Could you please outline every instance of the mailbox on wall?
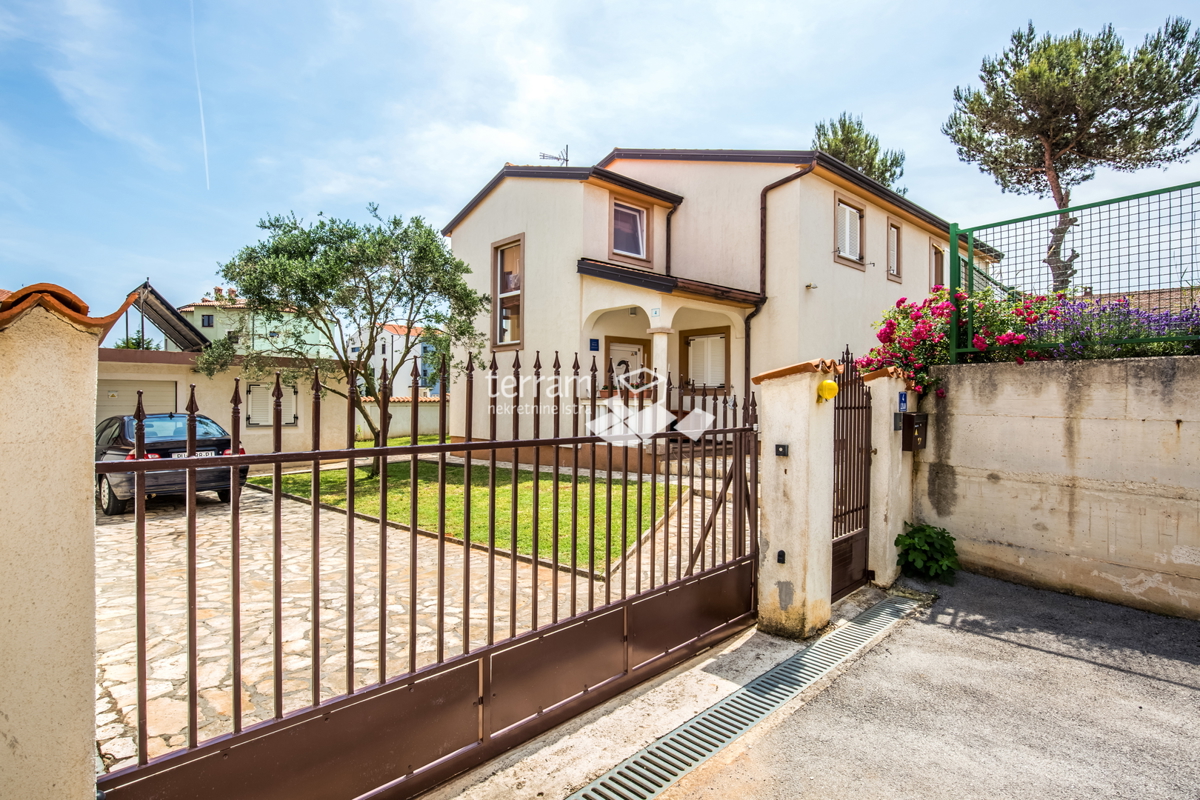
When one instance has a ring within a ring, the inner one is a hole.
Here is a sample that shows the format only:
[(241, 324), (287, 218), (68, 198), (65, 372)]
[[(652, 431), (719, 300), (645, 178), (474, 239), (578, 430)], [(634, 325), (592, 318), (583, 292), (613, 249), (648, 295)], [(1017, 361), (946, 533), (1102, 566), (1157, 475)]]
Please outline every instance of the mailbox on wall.
[(925, 449), (926, 445), (928, 422), (928, 415), (923, 413), (909, 413), (901, 415), (902, 421), (902, 450), (907, 452)]

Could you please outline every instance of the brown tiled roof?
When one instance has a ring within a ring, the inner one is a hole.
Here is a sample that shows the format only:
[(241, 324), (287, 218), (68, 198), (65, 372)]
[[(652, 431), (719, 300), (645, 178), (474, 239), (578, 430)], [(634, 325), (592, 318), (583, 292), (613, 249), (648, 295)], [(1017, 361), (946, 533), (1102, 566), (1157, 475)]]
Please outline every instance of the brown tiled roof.
[(816, 359), (766, 372), (754, 377), (751, 381), (756, 385), (768, 380), (776, 379), (797, 374), (811, 373), (840, 374), (843, 370), (843, 366), (833, 359)]
[(1081, 299), (1107, 303), (1125, 300), (1132, 307), (1145, 311), (1178, 311), (1200, 304), (1200, 288), (1177, 288), (1147, 290), (1101, 294), (1085, 294)]
[[(380, 327), (389, 333), (400, 336), (405, 336), (409, 334), (410, 329), (406, 326), (395, 324), (384, 324)], [(419, 336), (423, 333), (424, 328), (413, 326), (411, 330), (412, 335)]]
[(246, 301), (242, 299), (232, 303), (225, 301), (220, 301), (203, 299), (177, 308), (179, 312), (192, 311), (199, 307), (243, 308), (246, 308)]
[(137, 292), (132, 292), (117, 311), (105, 317), (95, 318), (88, 316), (89, 306), (78, 297), (64, 288), (53, 284), (39, 283), (6, 294), (0, 298), (0, 330), (4, 330), (33, 308), (40, 306), (80, 326), (97, 329), (102, 337), (121, 317), (137, 297)]
[(2, 289), (0, 289), (0, 300), (2, 300), (10, 294), (11, 294), (11, 291)]

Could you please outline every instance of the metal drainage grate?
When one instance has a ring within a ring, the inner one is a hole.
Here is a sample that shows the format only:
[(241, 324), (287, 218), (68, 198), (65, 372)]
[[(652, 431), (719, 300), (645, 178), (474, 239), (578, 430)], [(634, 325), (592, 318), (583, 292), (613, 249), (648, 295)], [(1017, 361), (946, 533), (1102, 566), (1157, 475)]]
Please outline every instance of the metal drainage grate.
[(572, 795), (566, 800), (648, 800), (654, 798), (859, 650), (874, 637), (900, 620), (919, 605), (916, 601), (892, 596), (858, 615), (842, 627), (824, 636), (804, 650), (788, 658), (700, 714), (659, 739)]

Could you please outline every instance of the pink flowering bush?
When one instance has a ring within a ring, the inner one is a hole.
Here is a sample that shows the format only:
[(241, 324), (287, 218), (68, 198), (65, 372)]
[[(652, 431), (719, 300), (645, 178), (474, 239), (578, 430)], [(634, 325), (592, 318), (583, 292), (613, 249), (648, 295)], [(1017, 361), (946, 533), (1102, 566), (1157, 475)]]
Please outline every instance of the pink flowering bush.
[(972, 362), (1043, 360), (1047, 357), (1032, 348), (1028, 330), (1040, 320), (1056, 318), (1066, 296), (998, 296), (990, 292), (980, 292), (973, 296), (960, 292), (952, 299), (947, 288), (938, 285), (930, 296), (919, 302), (900, 298), (877, 325), (879, 345), (855, 363), (860, 369), (867, 371), (888, 367), (897, 367), (915, 392), (922, 395), (937, 384), (929, 372), (933, 366), (948, 363), (951, 328), (956, 299), (963, 305), (959, 327), (965, 327), (968, 307), (973, 314), (975, 334), (971, 342), (975, 352), (967, 358)]

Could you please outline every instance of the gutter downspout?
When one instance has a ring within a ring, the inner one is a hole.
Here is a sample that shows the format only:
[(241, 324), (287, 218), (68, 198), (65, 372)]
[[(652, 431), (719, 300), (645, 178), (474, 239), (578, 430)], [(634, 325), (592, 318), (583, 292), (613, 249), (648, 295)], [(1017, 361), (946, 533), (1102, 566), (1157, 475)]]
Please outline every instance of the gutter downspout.
[(750, 394), (751, 364), (751, 320), (760, 313), (767, 299), (766, 285), (767, 269), (767, 198), (770, 191), (780, 186), (802, 177), (812, 172), (816, 165), (816, 157), (806, 167), (766, 186), (762, 189), (760, 197), (760, 284), (759, 291), (761, 299), (744, 319), (745, 348), (744, 359), (744, 384), (747, 402)]
[(667, 212), (666, 219), (666, 244), (665, 267), (665, 274), (670, 277), (671, 273), (671, 218), (678, 209), (680, 203), (673, 203), (671, 209)]

